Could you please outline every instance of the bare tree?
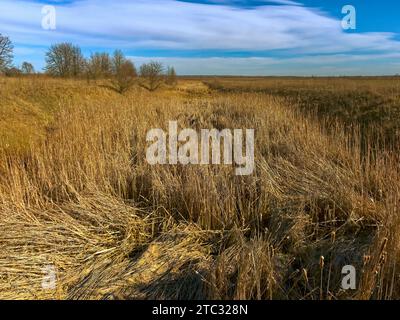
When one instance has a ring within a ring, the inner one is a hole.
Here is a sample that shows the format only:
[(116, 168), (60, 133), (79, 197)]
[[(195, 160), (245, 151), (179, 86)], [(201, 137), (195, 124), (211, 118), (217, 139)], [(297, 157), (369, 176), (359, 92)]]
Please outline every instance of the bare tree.
[(114, 75), (117, 75), (119, 73), (120, 69), (122, 66), (127, 60), (125, 56), (121, 50), (116, 50), (113, 55), (112, 62), (112, 71)]
[(14, 67), (6, 68), (4, 71), (5, 75), (8, 77), (16, 77), (20, 76), (22, 72), (21, 71), (19, 68), (12, 66)]
[(168, 67), (167, 70), (166, 78), (166, 82), (168, 85), (175, 86), (177, 83), (177, 76), (174, 67)]
[(105, 78), (110, 76), (112, 72), (112, 61), (110, 55), (107, 53), (93, 53), (87, 63), (87, 68), (88, 76), (93, 79), (104, 78)]
[(115, 88), (118, 92), (122, 94), (127, 91), (130, 87), (132, 87), (135, 82), (137, 75), (136, 69), (134, 65), (131, 61), (127, 60), (126, 60), (122, 62), (122, 63), (118, 68), (115, 75), (114, 76), (113, 83)]
[(27, 62), (23, 62), (21, 68), (21, 72), (24, 74), (31, 74), (35, 73), (35, 71), (34, 67), (31, 63)]
[(111, 81), (114, 89), (122, 94), (128, 90), (134, 84), (137, 77), (137, 72), (135, 66), (132, 61), (128, 60), (125, 56), (121, 50), (116, 50), (113, 55), (111, 59), (111, 72), (113, 77)]
[(74, 45), (70, 43), (59, 43), (61, 44), (52, 45), (49, 50), (46, 54), (46, 65), (45, 69), (47, 73), (53, 76), (68, 77), (76, 77), (80, 76), (83, 72), (85, 64), (85, 60), (83, 56), (79, 47)]
[(11, 41), (8, 37), (4, 36), (0, 33), (0, 72), (5, 72), (5, 70), (11, 66), (13, 57), (13, 46)]
[(164, 70), (163, 66), (160, 62), (152, 61), (150, 63), (144, 64), (141, 66), (140, 71), (140, 75), (142, 79), (142, 81), (141, 86), (149, 90), (150, 91), (154, 91), (158, 89), (162, 83), (163, 81), (163, 70)]

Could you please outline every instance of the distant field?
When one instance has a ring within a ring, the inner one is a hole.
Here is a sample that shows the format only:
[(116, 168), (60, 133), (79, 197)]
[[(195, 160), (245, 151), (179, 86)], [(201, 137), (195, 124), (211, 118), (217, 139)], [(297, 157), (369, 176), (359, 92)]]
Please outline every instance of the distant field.
[(347, 128), (359, 126), (364, 136), (373, 135), (375, 140), (379, 139), (387, 147), (392, 146), (399, 147), (400, 135), (400, 77), (322, 78), (217, 78), (212, 80), (208, 79), (203, 81), (220, 92), (261, 92), (281, 97), (287, 98), (290, 104), (299, 107), (305, 113), (317, 116), (321, 119), (340, 120)]
[[(164, 87), (152, 93), (136, 86), (123, 95), (109, 89), (106, 81), (60, 80), (41, 78), (0, 78), (0, 242), (0, 298), (19, 299), (199, 299), (400, 299), (400, 221), (398, 216), (400, 197), (399, 139), (400, 135), (400, 78), (240, 78), (180, 77), (177, 87)], [(251, 176), (234, 176), (234, 166), (159, 165), (151, 167), (146, 161), (146, 133), (153, 128), (166, 128), (170, 120), (177, 120), (181, 128), (255, 128), (255, 171)], [(341, 288), (342, 268), (351, 264), (357, 269), (357, 289), (346, 291)], [(51, 265), (57, 272), (57, 287), (55, 291), (42, 289), (43, 267)]]

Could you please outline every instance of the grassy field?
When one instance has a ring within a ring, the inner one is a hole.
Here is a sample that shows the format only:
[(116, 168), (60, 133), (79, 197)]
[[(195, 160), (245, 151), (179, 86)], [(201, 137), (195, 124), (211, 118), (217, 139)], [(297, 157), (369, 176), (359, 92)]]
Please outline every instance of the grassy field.
[[(176, 88), (164, 88), (153, 93), (135, 87), (122, 96), (100, 82), (25, 78), (13, 79), (0, 78), (0, 252), (0, 299), (19, 299), (365, 299), (400, 299), (400, 219), (399, 215), (400, 179), (398, 144), (400, 128), (400, 80), (396, 78), (301, 79), (297, 78), (181, 78)], [(255, 171), (251, 176), (235, 176), (233, 166), (160, 165), (151, 167), (146, 161), (146, 133), (153, 128), (167, 128), (169, 120), (177, 120), (181, 128), (255, 128)], [(341, 289), (342, 267), (353, 264), (357, 271), (357, 290)], [(57, 272), (56, 290), (42, 289), (43, 267), (51, 265)]]

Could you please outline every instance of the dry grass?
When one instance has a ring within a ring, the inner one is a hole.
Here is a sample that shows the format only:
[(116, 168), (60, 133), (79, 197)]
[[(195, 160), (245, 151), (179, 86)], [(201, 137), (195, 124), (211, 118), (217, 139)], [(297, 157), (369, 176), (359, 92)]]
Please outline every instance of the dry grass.
[[(399, 273), (400, 225), (398, 215), (400, 176), (397, 153), (392, 150), (373, 149), (374, 141), (367, 142), (359, 124), (355, 123), (351, 135), (340, 119), (329, 123), (311, 118), (284, 97), (272, 93), (235, 91), (217, 92), (194, 80), (184, 81), (175, 90), (167, 89), (151, 94), (136, 88), (122, 96), (98, 84), (44, 79), (0, 80), (0, 138), (0, 298), (19, 299), (298, 299), (400, 299)], [(166, 128), (169, 120), (178, 120), (180, 127), (205, 128), (254, 128), (256, 133), (256, 171), (249, 177), (236, 177), (232, 166), (149, 166), (145, 160), (146, 134), (150, 128)], [(358, 271), (358, 289), (344, 292), (340, 287), (342, 266), (352, 264)], [(50, 264), (57, 268), (57, 289), (53, 291), (41, 289), (42, 267)], [(372, 149), (367, 154), (364, 149), (366, 145)]]

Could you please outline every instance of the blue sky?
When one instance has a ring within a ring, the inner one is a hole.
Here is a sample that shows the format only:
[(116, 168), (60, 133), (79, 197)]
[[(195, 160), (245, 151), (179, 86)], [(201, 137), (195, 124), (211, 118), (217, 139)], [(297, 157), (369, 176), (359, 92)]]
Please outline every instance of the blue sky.
[[(400, 2), (385, 0), (376, 1), (364, 0), (277, 0), (273, 1), (239, 0), (96, 0), (56, 0), (52, 1), (30, 0), (0, 0), (0, 33), (8, 35), (15, 44), (15, 64), (19, 65), (24, 61), (31, 61), (39, 71), (43, 67), (45, 53), (50, 44), (67, 41), (80, 45), (85, 55), (98, 51), (112, 52), (116, 48), (122, 49), (137, 65), (150, 60), (159, 60), (168, 65), (174, 65), (179, 74), (256, 75), (367, 75), (395, 74), (400, 73)], [(343, 30), (341, 23), (343, 17), (342, 10), (343, 5), (354, 5), (357, 16), (357, 30)], [(42, 7), (47, 4), (55, 5), (56, 11), (56, 30), (46, 30), (42, 28)]]

